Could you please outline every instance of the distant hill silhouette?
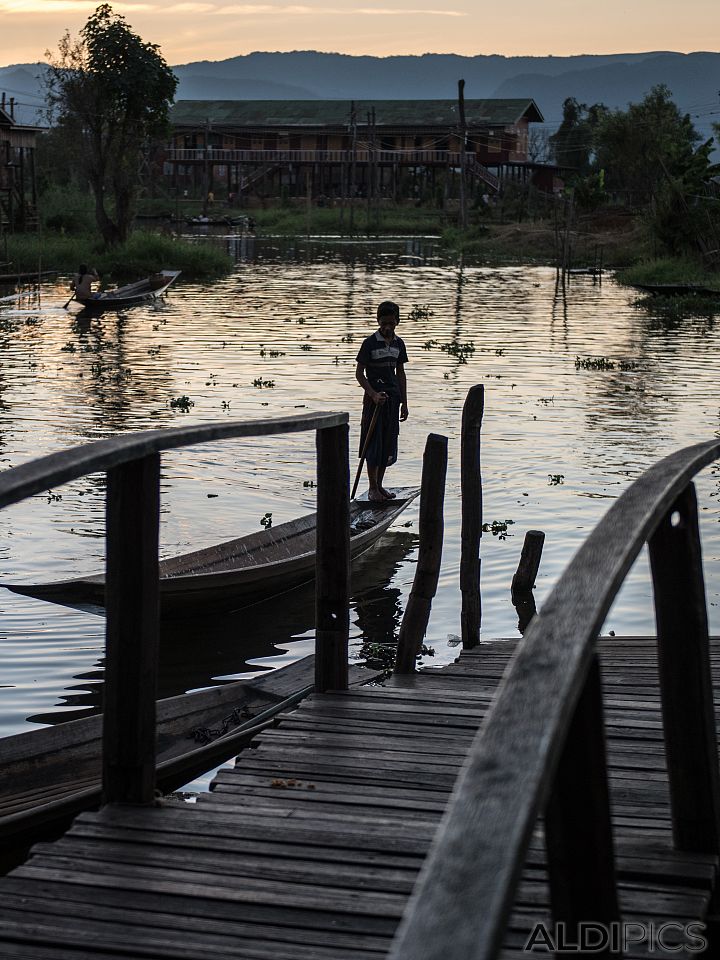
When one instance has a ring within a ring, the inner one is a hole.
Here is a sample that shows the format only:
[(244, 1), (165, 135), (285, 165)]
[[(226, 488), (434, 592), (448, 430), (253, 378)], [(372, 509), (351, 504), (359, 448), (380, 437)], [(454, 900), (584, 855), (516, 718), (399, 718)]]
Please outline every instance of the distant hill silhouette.
[[(180, 80), (177, 99), (407, 99), (450, 98), (456, 95), (458, 79), (465, 78), (467, 98), (533, 97), (543, 113), (550, 128), (558, 126), (565, 97), (573, 96), (585, 103), (602, 102), (612, 108), (622, 108), (641, 99), (654, 84), (666, 83), (681, 109), (690, 113), (702, 134), (710, 137), (712, 121), (720, 121), (720, 53), (706, 52), (687, 54), (667, 52), (559, 57), (506, 57), (497, 55), (468, 57), (449, 54), (378, 57), (300, 51), (288, 53), (257, 52), (220, 61), (200, 61), (173, 67)], [(0, 69), (0, 89), (20, 99), (22, 116), (34, 113), (32, 105), (43, 91), (38, 78), (44, 68), (42, 64), (22, 64)]]

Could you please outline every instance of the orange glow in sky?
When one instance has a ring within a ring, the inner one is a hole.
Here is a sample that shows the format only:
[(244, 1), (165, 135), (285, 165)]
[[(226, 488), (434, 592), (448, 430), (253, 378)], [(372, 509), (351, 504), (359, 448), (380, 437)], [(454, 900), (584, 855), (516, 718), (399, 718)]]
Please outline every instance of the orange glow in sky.
[[(146, 41), (158, 43), (168, 63), (177, 64), (205, 59), (218, 60), (255, 51), (315, 50), (377, 55), (437, 53), (527, 55), (538, 56), (671, 50), (683, 52), (720, 50), (720, 18), (717, 13), (717, 0), (688, 0), (683, 4), (662, 0), (605, 0), (604, 4), (582, 0), (516, 0), (511, 4), (481, 4), (476, 0), (301, 0), (295, 3), (284, 0), (206, 0), (139, 0), (112, 5)], [(45, 49), (54, 49), (66, 28), (75, 35), (97, 5), (98, 0), (0, 0), (0, 65), (44, 60)]]

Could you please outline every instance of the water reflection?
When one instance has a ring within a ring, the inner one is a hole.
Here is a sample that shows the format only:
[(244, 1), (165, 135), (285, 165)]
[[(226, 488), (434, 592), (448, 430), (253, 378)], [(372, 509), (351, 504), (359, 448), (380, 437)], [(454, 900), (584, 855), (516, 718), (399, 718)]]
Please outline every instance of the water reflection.
[[(162, 623), (158, 697), (163, 698), (235, 678), (274, 665), (273, 656), (296, 638), (314, 630), (314, 585), (310, 583), (277, 597), (231, 613), (206, 612), (181, 620)], [(365, 554), (353, 563), (351, 605), (351, 621), (360, 633), (353, 638), (360, 660), (377, 644), (391, 644), (395, 640), (402, 616), (401, 591), (392, 582), (398, 570), (417, 547), (418, 536), (408, 531), (393, 531), (384, 536)], [(79, 674), (74, 679), (81, 682), (67, 687), (58, 706), (63, 708), (62, 713), (48, 712), (29, 717), (29, 722), (53, 724), (87, 716), (102, 709), (103, 660), (99, 660), (96, 669)]]
[[(424, 237), (373, 241), (224, 237), (195, 240), (234, 246), (238, 266), (212, 285), (180, 281), (159, 310), (147, 305), (90, 320), (61, 310), (68, 296), (66, 282), (47, 283), (29, 311), (0, 302), (0, 461), (5, 466), (81, 442), (131, 430), (232, 419), (295, 415), (301, 410), (350, 410), (351, 450), (356, 449), (360, 394), (353, 373), (359, 341), (373, 330), (377, 302), (391, 298), (403, 307), (402, 335), (408, 347), (410, 419), (403, 425), (400, 462), (392, 468), (394, 484), (417, 485), (428, 431), (450, 437), (442, 571), (427, 640), (440, 664), (456, 656), (445, 638), (460, 633), (458, 575), (460, 550), (459, 441), (462, 402), (471, 385), (486, 384), (482, 463), (486, 521), (513, 519), (515, 541), (488, 537), (483, 540), (483, 637), (515, 635), (517, 618), (506, 594), (517, 562), (512, 547), (527, 528), (545, 529), (548, 543), (535, 593), (538, 607), (578, 546), (614, 499), (649, 463), (679, 446), (713, 437), (718, 425), (717, 374), (720, 328), (713, 316), (638, 305), (634, 293), (609, 279), (601, 285), (582, 275), (558, 290), (554, 268), (526, 265), (499, 267), (446, 257)], [(163, 456), (161, 537), (163, 556), (175, 555), (255, 531), (267, 511), (277, 524), (314, 510), (314, 437), (298, 434), (270, 440), (206, 445)], [(102, 622), (92, 617), (3, 594), (1, 648), (4, 669), (0, 721), (7, 733), (21, 728), (26, 717), (60, 713), (60, 691), (76, 712), (97, 708)], [(34, 582), (89, 574), (103, 565), (104, 478), (93, 476), (0, 512), (0, 580)], [(291, 660), (312, 650), (312, 605), (296, 597), (290, 610), (280, 604), (252, 623), (246, 615), (184, 628), (183, 634), (163, 639), (163, 693)], [(407, 558), (376, 595), (371, 579), (353, 606), (354, 653), (366, 638), (391, 644), (412, 582), (412, 559)], [(618, 632), (646, 634), (653, 630), (651, 589), (646, 564), (632, 575), (612, 609), (610, 626)], [(711, 630), (720, 631), (720, 500), (704, 490), (699, 486)], [(575, 369), (575, 357), (608, 357), (615, 368)], [(183, 395), (192, 402), (185, 413), (169, 404)], [(460, 362), (459, 347), (472, 342), (476, 348)], [(619, 369), (620, 359), (632, 361), (633, 369)]]

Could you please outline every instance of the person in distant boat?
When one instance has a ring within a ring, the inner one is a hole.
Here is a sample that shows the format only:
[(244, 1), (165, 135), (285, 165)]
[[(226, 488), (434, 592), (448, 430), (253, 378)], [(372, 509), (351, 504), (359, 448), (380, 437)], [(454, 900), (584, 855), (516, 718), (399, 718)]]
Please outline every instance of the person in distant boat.
[(78, 271), (71, 283), (71, 288), (75, 293), (75, 298), (81, 303), (88, 300), (93, 299), (97, 296), (92, 290), (92, 282), (99, 280), (99, 276), (94, 268), (89, 269), (86, 264), (80, 264)]
[[(377, 308), (378, 330), (364, 340), (357, 356), (356, 379), (364, 391), (360, 444), (360, 457), (369, 436), (365, 453), (369, 485), (369, 500), (376, 501), (392, 499), (396, 496), (382, 485), (386, 468), (397, 462), (399, 423), (408, 419), (407, 384), (404, 366), (408, 359), (405, 344), (394, 332), (401, 318), (398, 305), (390, 301), (384, 301)], [(370, 428), (376, 411), (375, 426), (370, 434)]]

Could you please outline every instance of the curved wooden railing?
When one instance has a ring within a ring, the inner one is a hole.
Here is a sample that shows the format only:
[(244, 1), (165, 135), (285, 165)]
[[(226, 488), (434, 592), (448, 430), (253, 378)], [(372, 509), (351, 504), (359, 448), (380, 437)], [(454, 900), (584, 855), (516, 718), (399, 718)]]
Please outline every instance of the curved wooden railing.
[(58, 452), (0, 473), (0, 509), (58, 485), (101, 470), (107, 473), (106, 516), (106, 649), (103, 734), (103, 794), (105, 802), (152, 803), (155, 781), (155, 725), (159, 624), (159, 577), (160, 453), (211, 441), (316, 430), (318, 483), (317, 490), (316, 599), (316, 640), (315, 689), (347, 689), (349, 613), (349, 472), (348, 413), (313, 413), (282, 418), (205, 424), (122, 435)]
[(488, 960), (498, 957), (537, 815), (544, 814), (553, 919), (573, 929), (581, 920), (609, 924), (620, 919), (615, 878), (599, 668), (595, 641), (618, 590), (646, 541), (649, 545), (658, 636), (659, 681), (675, 848), (688, 851), (720, 854), (720, 789), (705, 597), (693, 475), (720, 456), (720, 441), (715, 440), (678, 451), (655, 465), (625, 491), (582, 545), (529, 629), (508, 668), (492, 706), (472, 746), (391, 951), (392, 960)]

